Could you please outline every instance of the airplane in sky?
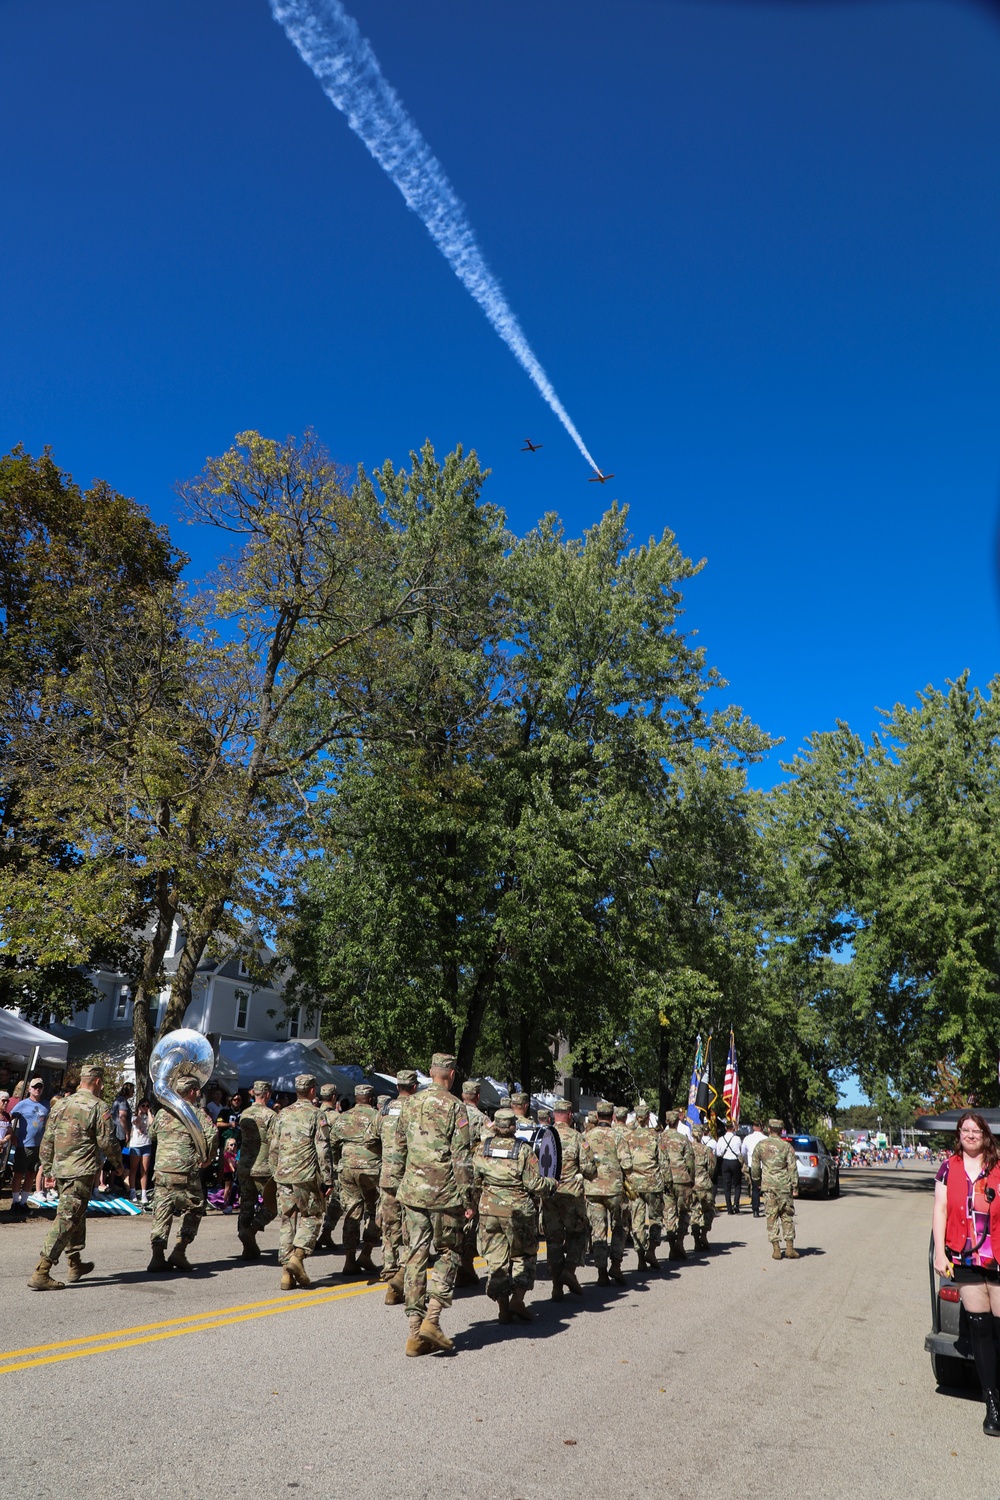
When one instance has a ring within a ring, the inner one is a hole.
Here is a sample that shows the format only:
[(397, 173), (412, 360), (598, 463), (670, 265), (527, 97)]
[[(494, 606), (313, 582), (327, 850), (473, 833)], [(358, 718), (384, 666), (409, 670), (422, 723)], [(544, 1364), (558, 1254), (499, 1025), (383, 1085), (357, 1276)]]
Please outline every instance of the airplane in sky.
[(537, 452), (544, 444), (533, 444), (529, 438), (524, 439), (524, 445), (520, 451), (525, 452)]
[(596, 475), (589, 478), (588, 482), (595, 482), (603, 484), (615, 477), (614, 473), (610, 473), (606, 474), (599, 470), (598, 470)]

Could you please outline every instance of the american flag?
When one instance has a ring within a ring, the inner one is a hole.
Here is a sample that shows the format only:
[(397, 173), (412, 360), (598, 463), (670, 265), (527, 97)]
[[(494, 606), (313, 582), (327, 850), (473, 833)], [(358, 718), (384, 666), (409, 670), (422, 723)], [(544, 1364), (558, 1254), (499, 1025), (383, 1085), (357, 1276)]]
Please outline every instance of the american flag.
[(737, 1059), (734, 1036), (731, 1029), (729, 1047), (726, 1064), (723, 1091), (723, 1097), (726, 1109), (726, 1116), (731, 1126), (735, 1128), (739, 1125), (740, 1113), (740, 1089)]

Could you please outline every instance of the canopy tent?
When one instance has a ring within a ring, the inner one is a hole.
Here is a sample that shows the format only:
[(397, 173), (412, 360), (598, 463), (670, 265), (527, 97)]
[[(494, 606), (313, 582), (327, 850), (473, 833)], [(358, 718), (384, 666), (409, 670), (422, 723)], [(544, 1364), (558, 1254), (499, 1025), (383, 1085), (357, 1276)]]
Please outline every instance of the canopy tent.
[(267, 1079), (275, 1091), (294, 1092), (296, 1075), (309, 1073), (316, 1077), (317, 1085), (332, 1083), (336, 1085), (340, 1097), (354, 1103), (356, 1084), (367, 1081), (362, 1069), (353, 1066), (345, 1068), (334, 1065), (329, 1059), (324, 1046), (298, 1041), (278, 1041), (272, 1042), (223, 1038), (220, 1043), (220, 1060), (225, 1059), (236, 1068), (239, 1088), (250, 1088), (256, 1079)]
[(58, 1069), (64, 1068), (67, 1060), (67, 1042), (28, 1023), (10, 1011), (0, 1009), (0, 1058), (20, 1068), (26, 1068), (31, 1065), (37, 1047), (38, 1057), (35, 1065)]
[[(91, 1058), (101, 1058), (120, 1072), (124, 1082), (135, 1083), (135, 1064), (133, 1039), (130, 1027), (112, 1026), (87, 1031), (67, 1026), (59, 1028), (66, 1033), (69, 1061), (79, 1063)], [(218, 1055), (211, 1079), (230, 1091), (237, 1088), (237, 1069)]]

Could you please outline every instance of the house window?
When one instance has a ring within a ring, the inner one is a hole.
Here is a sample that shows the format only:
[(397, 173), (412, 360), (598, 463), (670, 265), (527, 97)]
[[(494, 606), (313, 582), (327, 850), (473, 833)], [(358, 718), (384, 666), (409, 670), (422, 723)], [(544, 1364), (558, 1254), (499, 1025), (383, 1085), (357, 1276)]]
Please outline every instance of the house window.
[(131, 995), (131, 991), (129, 985), (122, 985), (117, 988), (116, 996), (115, 1015), (115, 1020), (125, 1020), (127, 1016), (128, 1005)]
[(239, 1031), (245, 1031), (247, 1028), (249, 1003), (249, 995), (245, 992), (238, 991), (237, 996), (235, 1024), (235, 1029)]
[(288, 1028), (288, 1033), (290, 1040), (299, 1037), (301, 1028), (302, 1016), (302, 1008), (300, 1007), (289, 1017)]
[(248, 978), (249, 974), (245, 958), (241, 956), (238, 962), (238, 975), (242, 978)]

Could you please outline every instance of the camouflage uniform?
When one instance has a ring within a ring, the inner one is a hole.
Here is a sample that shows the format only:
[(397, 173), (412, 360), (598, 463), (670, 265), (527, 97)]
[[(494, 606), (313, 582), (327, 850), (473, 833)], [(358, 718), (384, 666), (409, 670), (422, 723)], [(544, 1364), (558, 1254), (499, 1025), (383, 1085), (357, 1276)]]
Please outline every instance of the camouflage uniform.
[(685, 1259), (683, 1240), (688, 1231), (694, 1187), (695, 1165), (691, 1139), (676, 1129), (680, 1117), (679, 1111), (671, 1110), (665, 1115), (666, 1127), (660, 1137), (660, 1151), (665, 1180), (669, 1169), (670, 1190), (665, 1189), (664, 1220), (672, 1259)]
[(276, 1183), (281, 1222), (279, 1236), (279, 1262), (291, 1270), (291, 1277), (301, 1285), (309, 1285), (301, 1270), (301, 1261), (314, 1249), (321, 1230), (324, 1207), (324, 1189), (332, 1184), (333, 1174), (328, 1125), (325, 1116), (306, 1094), (316, 1085), (312, 1075), (298, 1075), (295, 1081), (297, 1101), (280, 1112), (269, 1136), (269, 1164)]
[(337, 1171), (344, 1219), (342, 1235), (346, 1258), (344, 1270), (348, 1273), (354, 1270), (364, 1224), (364, 1248), (360, 1263), (363, 1269), (372, 1269), (371, 1247), (379, 1242), (379, 1233), (375, 1220), (378, 1208), (379, 1181), (382, 1168), (382, 1146), (379, 1117), (371, 1102), (376, 1091), (369, 1085), (358, 1085), (355, 1091), (356, 1102), (350, 1110), (334, 1116), (330, 1124), (330, 1140)]
[(514, 1136), (516, 1118), (512, 1111), (498, 1110), (495, 1120), (495, 1133), (480, 1143), (473, 1160), (475, 1179), (481, 1186), (479, 1248), (487, 1263), (487, 1295), (500, 1306), (500, 1322), (508, 1322), (511, 1314), (527, 1321), (531, 1316), (524, 1307), (524, 1294), (534, 1286), (538, 1245), (537, 1199), (552, 1192), (555, 1182), (540, 1175), (538, 1162), (528, 1144)]
[(762, 1188), (767, 1225), (768, 1237), (772, 1245), (772, 1258), (781, 1259), (780, 1241), (783, 1232), (786, 1258), (800, 1258), (794, 1248), (794, 1211), (793, 1195), (798, 1189), (798, 1168), (794, 1150), (790, 1142), (781, 1139), (782, 1121), (773, 1119), (768, 1122), (769, 1138), (758, 1143), (754, 1149), (751, 1167), (751, 1180)]
[[(530, 1114), (530, 1096), (525, 1091), (514, 1092), (510, 1097), (508, 1106), (515, 1116), (515, 1130), (525, 1126), (534, 1127), (535, 1121)], [(505, 1107), (501, 1101), (501, 1108)]]
[(382, 1236), (382, 1279), (393, 1284), (386, 1294), (386, 1305), (392, 1305), (403, 1300), (401, 1281), (405, 1241), (402, 1209), (391, 1181), (390, 1156), (396, 1129), (404, 1102), (416, 1088), (417, 1076), (415, 1070), (403, 1069), (397, 1075), (397, 1081), (403, 1091), (395, 1100), (390, 1099), (381, 1112), (379, 1127), (382, 1146), (382, 1162), (379, 1180), (379, 1196), (378, 1221)]
[(624, 1106), (614, 1106), (612, 1129), (617, 1139), (624, 1139), (628, 1132), (628, 1109)]
[[(170, 1262), (177, 1269), (189, 1269), (183, 1252), (195, 1237), (206, 1210), (206, 1200), (200, 1172), (204, 1163), (186, 1125), (166, 1108), (161, 1108), (150, 1122), (149, 1134), (156, 1147), (151, 1242), (153, 1253), (150, 1270), (164, 1269), (163, 1256), (174, 1217), (180, 1218), (177, 1246)], [(203, 1130), (212, 1156), (217, 1138), (215, 1125), (208, 1113), (196, 1103), (190, 1104)], [(180, 1094), (185, 1080), (180, 1078), (175, 1086)]]
[(624, 1132), (622, 1138), (631, 1156), (632, 1167), (626, 1180), (626, 1188), (630, 1199), (631, 1231), (640, 1266), (652, 1268), (656, 1266), (655, 1252), (660, 1240), (663, 1221), (664, 1177), (657, 1131), (649, 1126), (650, 1107), (641, 1099), (636, 1107), (636, 1116), (632, 1128)]
[[(585, 1183), (584, 1189), (594, 1262), (598, 1270), (598, 1282), (605, 1285), (612, 1279), (624, 1284), (620, 1266), (626, 1244), (622, 1204), (625, 1175), (632, 1167), (632, 1158), (625, 1143), (616, 1139), (612, 1126), (612, 1105), (601, 1102), (598, 1107), (596, 1124), (587, 1139), (597, 1168), (594, 1178)], [(609, 1278), (608, 1267), (609, 1252), (612, 1270)]]
[(692, 1145), (695, 1167), (691, 1216), (691, 1224), (696, 1248), (704, 1250), (708, 1247), (707, 1235), (715, 1216), (715, 1182), (713, 1174), (716, 1166), (715, 1153), (704, 1142), (705, 1128), (701, 1125), (692, 1126)]
[[(335, 1170), (324, 1212), (323, 1225), (317, 1248), (326, 1249), (333, 1249), (332, 1234), (342, 1214), (339, 1184)], [(337, 1106), (338, 1092), (334, 1084), (323, 1084), (320, 1090), (320, 1109), (326, 1117), (330, 1137), (332, 1141), (338, 1111)]]
[[(589, 1226), (584, 1196), (584, 1183), (597, 1175), (597, 1166), (589, 1141), (568, 1123), (557, 1123), (554, 1127), (560, 1138), (562, 1149), (562, 1165), (559, 1183), (553, 1193), (542, 1201), (542, 1214), (554, 1300), (562, 1300), (564, 1283), (579, 1294), (576, 1272), (583, 1263), (588, 1248)], [(567, 1112), (571, 1107), (569, 1100), (557, 1100), (555, 1109)]]
[(269, 1085), (264, 1080), (256, 1080), (253, 1087), (255, 1102), (241, 1113), (238, 1126), (240, 1146), (238, 1164), (240, 1206), (238, 1222), (238, 1234), (248, 1258), (254, 1258), (257, 1251), (255, 1235), (276, 1217), (276, 1186), (269, 1165), (269, 1134), (278, 1116), (265, 1104), (256, 1101), (269, 1092)]
[[(53, 1289), (62, 1285), (49, 1279), (48, 1272), (66, 1249), (68, 1256), (70, 1281), (76, 1281), (94, 1267), (80, 1259), (85, 1243), (87, 1207), (103, 1153), (116, 1171), (123, 1172), (120, 1146), (115, 1136), (109, 1106), (83, 1085), (74, 1094), (56, 1101), (49, 1113), (39, 1151), (39, 1164), (44, 1176), (55, 1176), (58, 1193), (56, 1218), (43, 1243), (39, 1265), (29, 1283), (36, 1289)], [(83, 1070), (82, 1079), (87, 1079), (90, 1070)]]
[[(389, 1180), (402, 1206), (407, 1244), (404, 1268), (405, 1305), (413, 1330), (415, 1317), (426, 1318), (432, 1299), (442, 1307), (450, 1307), (461, 1259), (465, 1210), (471, 1206), (473, 1175), (467, 1110), (463, 1104), (440, 1082), (404, 1100), (390, 1154)], [(454, 1060), (435, 1053), (434, 1068), (454, 1067)], [(432, 1244), (440, 1257), (428, 1273)]]
[[(480, 1284), (474, 1265), (479, 1239), (479, 1213), (480, 1187), (477, 1180), (472, 1191), (473, 1218), (464, 1223), (462, 1262), (458, 1276), (458, 1285), (471, 1286)], [(494, 1127), (488, 1116), (477, 1107), (481, 1083), (475, 1080), (468, 1080), (463, 1084), (462, 1095), (469, 1121), (470, 1143), (473, 1153), (480, 1144), (492, 1136)]]

